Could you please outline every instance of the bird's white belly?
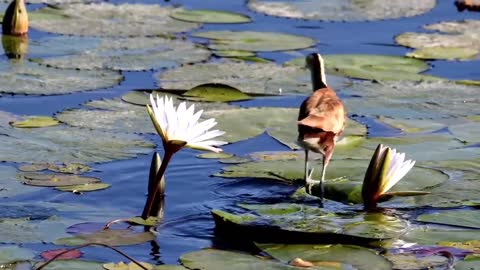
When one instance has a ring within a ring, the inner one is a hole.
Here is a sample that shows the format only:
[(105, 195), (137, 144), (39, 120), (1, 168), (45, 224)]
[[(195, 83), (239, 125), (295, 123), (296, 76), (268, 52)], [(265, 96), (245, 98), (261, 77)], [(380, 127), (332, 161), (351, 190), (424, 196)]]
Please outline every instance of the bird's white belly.
[(317, 153), (324, 154), (323, 148), (322, 147), (319, 143), (319, 138), (304, 138), (306, 139), (301, 139), (297, 140), (297, 144), (303, 148)]

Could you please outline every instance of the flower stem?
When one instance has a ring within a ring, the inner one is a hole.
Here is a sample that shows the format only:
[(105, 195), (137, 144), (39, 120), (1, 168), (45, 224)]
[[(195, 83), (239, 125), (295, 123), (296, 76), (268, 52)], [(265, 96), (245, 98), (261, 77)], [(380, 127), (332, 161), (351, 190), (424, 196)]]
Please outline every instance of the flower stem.
[(164, 175), (169, 162), (174, 154), (176, 149), (172, 149), (169, 147), (165, 147), (165, 154), (155, 178), (155, 183), (152, 185), (149, 184), (148, 197), (142, 214), (142, 218), (146, 219), (150, 216), (157, 216), (161, 203), (165, 193), (164, 187), (164, 183), (162, 183), (162, 179)]

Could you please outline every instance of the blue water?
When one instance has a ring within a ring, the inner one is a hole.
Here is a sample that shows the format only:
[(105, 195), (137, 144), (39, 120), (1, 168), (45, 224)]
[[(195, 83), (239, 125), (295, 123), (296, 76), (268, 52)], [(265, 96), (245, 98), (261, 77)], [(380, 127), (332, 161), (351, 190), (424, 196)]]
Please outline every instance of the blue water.
[[(120, 248), (136, 258), (147, 262), (175, 264), (182, 253), (213, 245), (213, 222), (208, 211), (213, 208), (223, 208), (245, 201), (253, 202), (261, 200), (281, 198), (292, 191), (294, 187), (273, 182), (247, 179), (232, 180), (209, 177), (224, 166), (215, 160), (199, 159), (195, 157), (199, 152), (188, 149), (184, 149), (174, 156), (166, 174), (167, 190), (165, 219), (156, 242)], [(409, 49), (395, 45), (393, 36), (408, 31), (422, 31), (421, 25), (446, 20), (459, 20), (478, 17), (478, 13), (465, 12), (458, 13), (452, 1), (438, 1), (437, 7), (427, 14), (411, 18), (370, 22), (346, 23), (337, 23), (275, 18), (252, 12), (247, 9), (243, 0), (173, 0), (159, 3), (164, 5), (182, 6), (187, 9), (217, 9), (244, 13), (253, 19), (252, 23), (231, 25), (223, 24), (203, 26), (199, 31), (218, 30), (240, 30), (277, 31), (308, 36), (314, 38), (319, 42), (315, 48), (292, 52), (259, 53), (259, 57), (264, 57), (282, 63), (311, 51), (318, 51), (324, 54), (358, 53), (404, 55)], [(151, 155), (144, 155), (135, 159), (94, 165), (97, 172), (87, 174), (103, 179), (102, 182), (111, 183), (112, 187), (106, 190), (80, 195), (58, 192), (47, 188), (31, 197), (22, 197), (21, 200), (27, 202), (45, 201), (64, 202), (95, 205), (129, 213), (133, 216), (141, 214), (144, 203)], [(125, 80), (119, 85), (112, 88), (58, 96), (15, 96), (5, 95), (0, 97), (0, 110), (25, 115), (51, 115), (67, 108), (75, 108), (87, 101), (95, 99), (118, 97), (134, 89), (151, 89), (157, 87), (151, 71), (143, 72), (124, 72)], [(427, 73), (453, 79), (473, 79), (480, 80), (480, 61), (457, 62), (447, 61), (435, 61)], [(243, 155), (254, 151), (287, 150), (284, 146), (264, 134), (256, 138), (225, 146), (225, 151), (239, 155)], [(305, 96), (290, 96), (292, 97), (263, 98), (237, 103), (241, 106), (267, 106), (298, 107)], [(118, 261), (124, 259), (112, 252), (97, 248), (87, 248), (85, 258), (103, 261)], [(369, 125), (369, 136), (396, 134), (398, 131), (386, 128), (369, 119), (359, 118), (358, 120)], [(51, 244), (25, 245), (40, 251), (55, 248)], [(158, 3), (157, 0), (129, 1), (111, 1), (115, 3)], [(29, 39), (37, 39), (48, 34), (32, 30)], [(155, 136), (150, 137), (160, 146), (160, 140)], [(156, 150), (162, 152), (161, 146)], [(206, 40), (192, 39), (201, 42)], [(37, 4), (28, 8), (36, 8)]]

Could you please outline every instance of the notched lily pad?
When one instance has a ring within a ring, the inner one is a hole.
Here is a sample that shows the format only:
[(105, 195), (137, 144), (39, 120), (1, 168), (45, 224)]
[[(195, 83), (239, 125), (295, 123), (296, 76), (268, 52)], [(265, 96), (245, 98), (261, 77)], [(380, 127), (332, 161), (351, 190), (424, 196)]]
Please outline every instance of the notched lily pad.
[(171, 68), (181, 64), (193, 63), (205, 60), (210, 56), (210, 51), (195, 45), (191, 42), (185, 40), (154, 37), (125, 37), (123, 38), (105, 38), (99, 39), (95, 47), (57, 57), (50, 57), (35, 60), (40, 64), (59, 68), (80, 69), (101, 69), (126, 70), (140, 71), (142, 70)]
[(210, 39), (210, 43), (207, 45), (210, 49), (217, 50), (232, 50), (255, 51), (255, 52), (262, 51), (280, 51), (301, 49), (308, 48), (316, 44), (316, 41), (307, 37), (282, 33), (270, 32), (242, 31), (209, 31), (207, 32), (202, 32), (194, 33), (193, 36), (197, 37)]
[(62, 174), (47, 174), (37, 173), (31, 172), (33, 173), (21, 173), (17, 175), (18, 180), (22, 183), (28, 185), (36, 186), (55, 187), (67, 186), (89, 184), (96, 183), (100, 182), (100, 179), (92, 177), (88, 177), (76, 175)]
[(427, 12), (435, 6), (436, 2), (433, 0), (424, 0), (420, 1), (410, 0), (405, 1), (399, 0), (392, 0), (387, 3), (380, 0), (362, 1), (341, 0), (332, 2), (319, 0), (307, 1), (292, 1), (278, 0), (274, 1), (268, 0), (248, 0), (248, 7), (254, 11), (264, 13), (268, 15), (292, 18), (296, 18), (327, 21), (365, 21), (400, 18), (419, 15)]
[(423, 26), (426, 30), (437, 30), (441, 33), (419, 33), (407, 32), (396, 37), (395, 40), (400, 45), (418, 49), (406, 55), (413, 57), (428, 59), (446, 59), (450, 60), (457, 59), (471, 59), (480, 54), (480, 38), (476, 32), (480, 26), (480, 20), (465, 20), (463, 21), (450, 21), (427, 25)]
[(149, 232), (135, 232), (131, 230), (124, 229), (118, 230), (109, 229), (107, 230), (103, 230), (89, 234), (81, 234), (74, 237), (59, 238), (55, 242), (55, 244), (60, 245), (74, 246), (89, 243), (99, 243), (106, 244), (112, 246), (116, 246), (135, 245), (154, 240), (155, 236)]
[(170, 16), (175, 19), (183, 21), (201, 23), (246, 23), (252, 20), (247, 16), (242, 14), (230, 12), (214, 10), (175, 10)]
[(169, 33), (185, 32), (197, 28), (200, 24), (179, 21), (172, 19), (169, 15), (176, 9), (162, 7), (158, 5), (134, 4), (122, 4), (116, 5), (109, 3), (93, 4), (74, 4), (42, 8), (29, 13), (31, 20), (31, 27), (44, 31), (62, 34), (76, 35), (105, 36), (120, 36), (124, 37), (131, 36), (162, 36)]
[[(200, 84), (215, 83), (226, 84), (238, 89), (247, 94), (274, 95), (285, 94), (312, 93), (311, 85), (310, 72), (298, 66), (282, 66), (272, 63), (249, 63), (224, 60), (219, 62), (191, 65), (187, 65), (160, 73), (154, 75), (162, 88), (172, 90), (183, 90), (190, 89)], [(344, 78), (328, 77), (331, 86), (335, 89), (344, 87), (348, 80)]]
[(196, 101), (219, 102), (224, 102), (239, 101), (251, 99), (251, 97), (238, 89), (234, 87), (228, 85), (216, 83), (209, 83), (196, 86), (189, 90), (185, 92), (182, 96)]
[(124, 77), (118, 72), (104, 70), (86, 71), (59, 69), (42, 66), (32, 62), (14, 63), (3, 61), (0, 64), (0, 93), (24, 94), (39, 95), (51, 95), (64, 94), (82, 91), (113, 87), (119, 83)]
[(10, 123), (11, 126), (18, 128), (31, 128), (46, 127), (59, 125), (60, 123), (59, 121), (51, 117), (45, 116), (33, 116), (21, 121), (15, 121)]

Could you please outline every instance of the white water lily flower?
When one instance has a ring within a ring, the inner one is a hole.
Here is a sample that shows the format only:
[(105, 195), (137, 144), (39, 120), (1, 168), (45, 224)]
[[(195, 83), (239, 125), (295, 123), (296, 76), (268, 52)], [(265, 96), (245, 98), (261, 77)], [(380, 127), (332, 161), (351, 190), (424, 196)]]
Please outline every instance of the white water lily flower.
[[(405, 160), (405, 154), (396, 151), (396, 149), (391, 149), (390, 147), (379, 144), (371, 160), (365, 176), (362, 188), (362, 197), (365, 205), (368, 207), (374, 206), (379, 199), (383, 196), (413, 168), (415, 161), (411, 160)], [(411, 194), (422, 194), (420, 193), (408, 193)]]
[(195, 113), (193, 104), (187, 108), (186, 103), (182, 102), (175, 108), (171, 97), (160, 97), (157, 95), (156, 99), (150, 94), (151, 109), (147, 104), (147, 110), (158, 133), (162, 138), (164, 145), (173, 144), (187, 147), (195, 149), (212, 151), (217, 153), (223, 150), (217, 147), (228, 143), (226, 142), (217, 140), (213, 140), (213, 138), (223, 135), (225, 132), (218, 130), (209, 130), (217, 124), (214, 118), (203, 121), (199, 121), (204, 110), (201, 110)]

